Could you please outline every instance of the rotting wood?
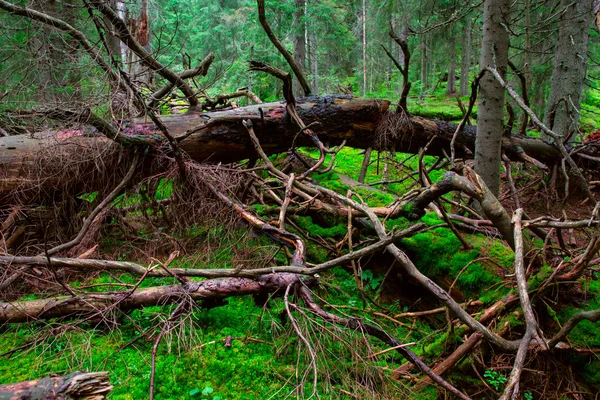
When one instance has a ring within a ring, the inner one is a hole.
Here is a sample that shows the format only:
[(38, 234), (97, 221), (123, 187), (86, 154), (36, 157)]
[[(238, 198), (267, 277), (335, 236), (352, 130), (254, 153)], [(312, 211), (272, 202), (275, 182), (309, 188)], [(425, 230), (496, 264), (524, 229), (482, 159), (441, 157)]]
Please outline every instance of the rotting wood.
[[(192, 159), (199, 162), (231, 162), (256, 157), (256, 153), (241, 121), (248, 119), (253, 122), (255, 132), (265, 152), (270, 155), (288, 150), (296, 137), (296, 146), (313, 146), (308, 135), (295, 136), (298, 132), (294, 124), (288, 121), (285, 103), (273, 102), (224, 111), (203, 113), (189, 112), (185, 114), (161, 116), (163, 123), (177, 139), (181, 149)], [(353, 98), (349, 96), (330, 96), (326, 97), (311, 97), (300, 100), (296, 106), (297, 113), (305, 123), (312, 126), (322, 142), (337, 145), (346, 140), (346, 146), (365, 149), (374, 145), (377, 123), (391, 103), (382, 100)], [(37, 156), (41, 150), (59, 146), (64, 151), (81, 151), (87, 149), (101, 151), (112, 145), (107, 138), (91, 136), (83, 130), (37, 134), (33, 136), (21, 135), (0, 138), (0, 199), (37, 178), (28, 175), (34, 168)], [(427, 155), (440, 156), (450, 153), (450, 143), (456, 129), (456, 124), (419, 117), (410, 117), (410, 124), (404, 125), (394, 144), (397, 152), (416, 153), (434, 137), (435, 139), (427, 150)], [(511, 161), (521, 161), (523, 152), (547, 165), (560, 161), (560, 151), (552, 145), (531, 137), (512, 136), (504, 138), (503, 151)], [(474, 149), (476, 127), (465, 126), (456, 139), (456, 158), (470, 158)], [(144, 133), (144, 143), (166, 144), (159, 131), (151, 122), (139, 120), (136, 129)], [(579, 164), (588, 168), (597, 168), (599, 163), (579, 156), (587, 154), (583, 151), (574, 153), (573, 157)], [(48, 177), (41, 184), (51, 187), (57, 183)], [(129, 139), (134, 144), (137, 136), (133, 135)], [(95, 166), (91, 160), (90, 169)]]
[(3, 385), (0, 385), (0, 400), (43, 400), (62, 400), (69, 399), (92, 400), (100, 400), (105, 399), (108, 393), (112, 390), (113, 386), (110, 384), (108, 372), (76, 372), (63, 376), (51, 377)]
[(251, 294), (266, 293), (273, 293), (300, 282), (304, 278), (299, 274), (277, 273), (260, 276), (254, 279), (244, 278), (221, 278), (189, 283), (185, 285), (170, 285), (138, 289), (134, 291), (83, 294), (76, 297), (67, 296), (36, 300), (14, 302), (8, 303), (0, 302), (0, 323), (15, 323), (63, 317), (78, 317), (99, 314), (109, 311), (112, 305), (122, 311), (130, 310), (142, 307), (168, 304), (178, 302), (184, 297), (195, 301), (211, 298), (224, 298)]

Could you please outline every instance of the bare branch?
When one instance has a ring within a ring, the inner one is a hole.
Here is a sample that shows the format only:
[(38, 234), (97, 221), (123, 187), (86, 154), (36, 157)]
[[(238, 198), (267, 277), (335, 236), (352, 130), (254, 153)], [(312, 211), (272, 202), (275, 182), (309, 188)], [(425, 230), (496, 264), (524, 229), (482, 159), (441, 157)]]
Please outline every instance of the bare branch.
[(306, 96), (310, 96), (311, 92), (310, 86), (307, 81), (300, 67), (295, 61), (293, 56), (281, 43), (275, 35), (266, 19), (265, 10), (265, 4), (264, 0), (257, 0), (259, 20), (262, 26), (270, 40), (280, 53), (286, 60), (303, 89)]

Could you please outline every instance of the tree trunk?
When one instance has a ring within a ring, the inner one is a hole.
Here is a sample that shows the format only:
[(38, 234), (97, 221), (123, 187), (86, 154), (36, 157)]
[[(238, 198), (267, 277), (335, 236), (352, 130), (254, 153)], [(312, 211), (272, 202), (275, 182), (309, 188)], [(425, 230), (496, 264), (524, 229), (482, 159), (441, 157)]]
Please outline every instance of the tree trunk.
[(309, 56), (310, 67), (312, 80), (311, 83), (311, 90), (314, 95), (318, 95), (319, 91), (319, 70), (318, 65), (317, 36), (314, 27), (313, 27), (308, 34)]
[(362, 39), (363, 61), (363, 96), (365, 96), (367, 92), (367, 40), (366, 31), (367, 33), (366, 27), (367, 9), (366, 4), (367, 0), (362, 0)]
[(48, 377), (40, 379), (4, 385), (0, 385), (0, 399), (5, 400), (62, 400), (69, 399), (92, 400), (100, 400), (105, 399), (107, 394), (112, 390), (109, 380), (108, 372), (96, 372), (90, 373), (76, 372), (69, 375), (57, 377)]
[[(581, 0), (577, 1), (561, 0), (561, 8), (565, 11), (560, 13), (558, 39), (555, 50), (555, 57), (551, 85), (550, 96), (545, 115), (545, 124), (556, 133), (566, 138), (577, 130), (579, 118), (579, 110), (587, 65), (587, 55), (589, 31), (593, 15), (593, 0)], [(545, 136), (546, 140), (552, 139)]]
[(427, 36), (422, 34), (421, 43), (421, 94), (420, 96), (423, 100), (424, 95), (428, 88), (428, 69), (427, 46)]
[[(493, 194), (497, 196), (499, 192), (500, 180), (501, 147), (502, 143), (504, 99), (504, 89), (490, 73), (486, 73), (480, 81), (479, 90), (479, 103), (477, 123), (478, 130), (475, 148), (475, 170), (482, 178)], [(480, 61), (480, 69), (488, 67), (496, 68), (502, 76), (506, 76), (508, 57), (509, 36), (506, 27), (510, 5), (508, 0), (485, 0), (484, 6), (482, 47)]]
[(471, 59), (471, 30), (472, 26), (471, 19), (467, 16), (465, 28), (465, 33), (463, 37), (462, 46), (461, 61), (460, 84), (460, 96), (468, 96), (470, 93), (469, 83), (470, 79)]
[[(306, 0), (295, 0), (295, 21), (293, 26), (294, 32), (294, 59), (296, 63), (301, 69), (303, 71), (305, 71), (306, 47), (305, 36), (306, 32), (305, 13)], [(304, 97), (304, 90), (296, 77), (294, 75), (293, 91), (296, 98)]]
[[(248, 106), (228, 111), (204, 113), (192, 113), (163, 116), (163, 121), (174, 136), (192, 132), (188, 137), (180, 142), (181, 149), (197, 162), (230, 162), (257, 157), (242, 122), (245, 118), (252, 120), (257, 135), (265, 151), (270, 154), (287, 151), (295, 140), (296, 146), (313, 146), (308, 135), (301, 135), (296, 138), (297, 128), (286, 119), (285, 105), (280, 102)], [(56, 132), (55, 136), (41, 135), (43, 139), (23, 135), (0, 138), (0, 204), (10, 201), (9, 195), (21, 196), (22, 201), (29, 194), (18, 189), (42, 188), (59, 191), (66, 185), (76, 185), (77, 179), (85, 179), (89, 183), (97, 168), (94, 155), (107, 150), (110, 145), (118, 149), (124, 148), (103, 137), (90, 137), (86, 130)], [(334, 146), (346, 139), (348, 147), (367, 149), (376, 142), (377, 123), (391, 104), (386, 101), (339, 96), (333, 97), (313, 98), (309, 101), (298, 103), (297, 111), (306, 124), (318, 121), (314, 129), (322, 141)], [(410, 123), (404, 123), (393, 145), (397, 152), (417, 153), (435, 136), (434, 142), (428, 147), (427, 154), (435, 156), (444, 156), (444, 152), (450, 155), (450, 143), (457, 124), (418, 117), (411, 117)], [(501, 138), (504, 152), (513, 160), (523, 160), (523, 152), (543, 163), (552, 164), (560, 160), (559, 150), (541, 140), (528, 137), (512, 136)], [(455, 146), (456, 157), (471, 158), (475, 148), (476, 127), (466, 126), (458, 136)], [(82, 162), (80, 157), (69, 165), (69, 158), (48, 158), (47, 154), (53, 155), (58, 149), (63, 155), (71, 153), (80, 155), (90, 153), (88, 162)], [(578, 152), (573, 156), (579, 163), (590, 168), (597, 168), (597, 162), (579, 156), (589, 154), (598, 157), (597, 153)], [(139, 121), (138, 128), (160, 139), (160, 134), (152, 124), (146, 121)], [(58, 182), (49, 171), (57, 169), (67, 173), (70, 182)], [(44, 163), (42, 173), (37, 166), (40, 162)]]
[(531, 44), (531, 39), (530, 28), (531, 22), (531, 13), (530, 0), (525, 0), (525, 38), (524, 61), (523, 70), (527, 84), (527, 85), (531, 86), (532, 82), (532, 77), (531, 73), (532, 69)]
[(450, 61), (448, 71), (448, 76), (446, 92), (449, 95), (453, 95), (456, 91), (456, 43), (455, 38), (451, 34), (452, 38), (449, 43), (450, 49), (449, 55)]

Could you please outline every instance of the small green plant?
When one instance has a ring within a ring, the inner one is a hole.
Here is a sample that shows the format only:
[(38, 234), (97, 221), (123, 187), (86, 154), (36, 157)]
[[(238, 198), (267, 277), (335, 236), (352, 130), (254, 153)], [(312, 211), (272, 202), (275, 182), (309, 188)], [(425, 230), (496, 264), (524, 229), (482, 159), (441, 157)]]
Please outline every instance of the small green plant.
[(502, 375), (496, 371), (490, 370), (486, 370), (483, 376), (488, 384), (492, 385), (497, 391), (499, 390), (501, 386), (505, 384), (507, 380), (506, 376)]
[(383, 279), (383, 275), (374, 275), (372, 271), (370, 270), (363, 270), (362, 273), (362, 280), (373, 290), (377, 289), (378, 285), (379, 286)]
[(525, 392), (523, 395), (525, 400), (533, 400), (533, 394), (530, 392)]

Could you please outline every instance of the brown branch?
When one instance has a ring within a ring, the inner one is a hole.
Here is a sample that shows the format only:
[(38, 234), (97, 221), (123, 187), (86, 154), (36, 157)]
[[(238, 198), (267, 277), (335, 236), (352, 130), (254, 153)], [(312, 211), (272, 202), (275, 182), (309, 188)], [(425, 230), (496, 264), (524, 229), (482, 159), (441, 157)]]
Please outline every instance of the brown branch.
[[(184, 71), (179, 74), (179, 79), (187, 79), (192, 78), (198, 76), (206, 76), (209, 68), (214, 59), (214, 54), (211, 52), (197, 67), (193, 69), (189, 69)], [(158, 101), (166, 96), (175, 86), (174, 84), (169, 81), (169, 82), (151, 94), (151, 99), (146, 106), (151, 109), (157, 106)]]
[(310, 86), (307, 81), (300, 67), (295, 61), (293, 56), (281, 43), (275, 35), (266, 19), (265, 10), (265, 4), (264, 0), (257, 0), (259, 21), (270, 40), (280, 53), (285, 59), (297, 78), (306, 96), (310, 96), (311, 92)]
[(281, 230), (285, 230), (285, 220), (287, 209), (291, 201), (293, 184), (295, 179), (294, 173), (291, 173), (288, 181), (286, 185), (285, 198), (281, 207), (279, 216), (278, 221), (278, 225)]
[[(387, 245), (404, 238), (410, 237), (430, 229), (426, 224), (416, 224), (403, 231), (396, 233), (369, 245), (312, 267), (280, 266), (247, 270), (233, 269), (218, 269), (168, 268), (171, 272), (177, 276), (212, 278), (233, 277), (239, 277), (252, 278), (271, 273), (290, 273), (306, 275), (316, 275), (336, 266), (348, 264), (352, 261), (385, 249)], [(164, 277), (173, 276), (163, 269), (150, 269), (134, 262), (88, 259), (51, 257), (50, 262), (55, 267), (68, 268), (86, 271), (102, 270), (107, 271), (121, 271), (141, 276), (145, 275), (151, 277)], [(41, 256), (34, 257), (0, 256), (0, 264), (9, 265), (48, 266), (48, 260)], [(18, 271), (23, 271), (29, 267), (24, 267)]]
[(574, 174), (580, 187), (586, 194), (592, 203), (596, 203), (594, 196), (590, 190), (588, 185), (580, 169), (573, 160), (568, 151), (567, 151), (563, 142), (563, 137), (554, 132), (541, 122), (532, 110), (525, 104), (523, 100), (514, 90), (511, 86), (507, 84), (495, 68), (486, 67), (485, 70), (491, 73), (504, 89), (505, 88), (514, 101), (528, 114), (533, 122), (542, 129), (543, 132), (554, 139), (554, 144), (559, 150), (563, 158), (569, 165), (573, 174)]
[(103, 1), (99, 0), (92, 0), (91, 5), (103, 14), (116, 29), (115, 34), (124, 43), (139, 57), (141, 62), (170, 82), (174, 86), (181, 90), (188, 100), (191, 109), (199, 105), (198, 98), (190, 86), (178, 75), (162, 64), (151, 55), (133, 36), (129, 30), (125, 22), (120, 18), (116, 12)]
[(73, 318), (88, 315), (97, 315), (100, 310), (108, 309), (118, 303), (118, 310), (125, 311), (144, 307), (176, 303), (180, 302), (183, 295), (194, 301), (210, 298), (224, 298), (235, 296), (264, 293), (272, 293), (297, 283), (302, 279), (301, 275), (284, 273), (262, 275), (253, 279), (247, 278), (226, 278), (212, 279), (196, 282), (191, 282), (185, 285), (168, 285), (155, 287), (143, 288), (132, 291), (84, 294), (76, 297), (57, 297), (46, 299), (14, 302), (8, 303), (0, 302), (0, 323), (15, 323), (26, 322), (41, 319), (49, 319), (63, 317)]
[(102, 201), (88, 216), (79, 232), (75, 238), (68, 242), (60, 245), (48, 250), (46, 253), (47, 256), (56, 254), (79, 244), (86, 234), (88, 230), (102, 211), (114, 200), (129, 183), (135, 173), (138, 166), (139, 154), (137, 151), (134, 156), (129, 169), (126, 175), (123, 179)]
[(319, 149), (320, 153), (319, 160), (311, 167), (298, 177), (299, 181), (305, 178), (320, 167), (325, 161), (326, 154), (332, 153), (332, 151), (326, 148), (319, 138), (303, 121), (296, 109), (296, 101), (293, 94), (292, 87), (292, 80), (290, 74), (280, 70), (272, 66), (262, 62), (250, 61), (250, 70), (265, 72), (283, 81), (283, 91), (286, 102), (286, 109), (290, 118), (297, 125), (300, 130), (299, 134), (302, 133), (310, 137), (312, 144)]
[(592, 311), (584, 311), (576, 313), (570, 317), (568, 321), (564, 324), (560, 331), (548, 341), (548, 347), (553, 348), (570, 333), (572, 329), (574, 329), (579, 322), (586, 320), (591, 322), (595, 322), (600, 321), (600, 310), (594, 310)]
[(113, 386), (110, 384), (108, 372), (93, 372), (89, 373), (81, 372), (75, 372), (71, 374), (63, 376), (51, 376), (40, 379), (10, 384), (0, 385), (0, 399), (91, 399), (100, 400), (105, 399), (107, 394), (112, 390)]
[[(388, 34), (398, 45), (401, 49), (403, 53), (404, 57), (404, 66), (399, 69), (403, 77), (403, 87), (400, 99), (398, 105), (397, 112), (403, 112), (408, 113), (407, 104), (407, 98), (412, 84), (409, 80), (409, 67), (411, 54), (410, 53), (406, 39), (401, 38), (397, 36), (393, 29), (392, 23), (390, 21), (389, 26), (389, 30)], [(397, 67), (399, 63), (396, 60), (395, 64)], [(389, 54), (386, 49), (386, 54), (391, 55)]]
[(262, 100), (254, 93), (247, 89), (239, 90), (231, 93), (225, 94), (219, 94), (216, 98), (208, 100), (202, 104), (202, 109), (214, 109), (220, 105), (226, 105), (228, 100), (241, 97), (245, 97), (252, 101), (253, 103), (258, 104), (262, 104)]
[[(412, 262), (408, 256), (394, 244), (390, 244), (386, 248), (394, 257), (402, 268), (410, 277), (414, 279), (443, 303), (453, 312), (457, 315), (460, 320), (472, 329), (481, 333), (492, 344), (506, 351), (516, 351), (519, 345), (519, 341), (508, 341), (493, 332), (476, 320), (467, 312), (444, 290), (429, 278), (421, 273)], [(380, 220), (375, 213), (367, 207), (354, 201), (331, 190), (316, 185), (306, 184), (320, 192), (356, 209), (366, 214), (373, 224), (377, 234), (381, 239), (387, 236), (385, 228)]]
[[(523, 101), (526, 106), (530, 106), (528, 94), (526, 77), (523, 73), (512, 61), (508, 60), (508, 65), (518, 77), (520, 81)], [(528, 113), (524, 112), (522, 117), (520, 129), (519, 134), (525, 136), (528, 123), (528, 117), (529, 119)]]

